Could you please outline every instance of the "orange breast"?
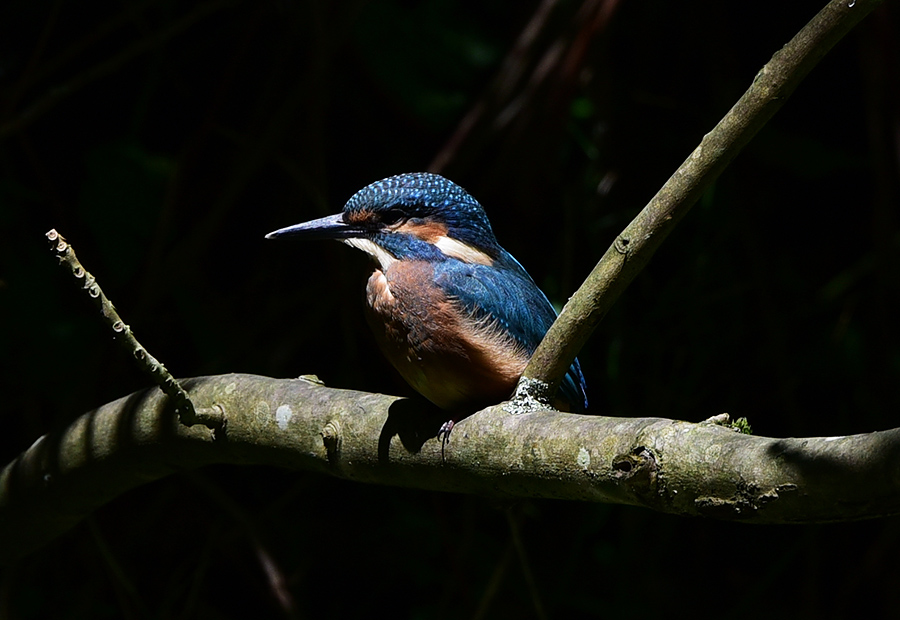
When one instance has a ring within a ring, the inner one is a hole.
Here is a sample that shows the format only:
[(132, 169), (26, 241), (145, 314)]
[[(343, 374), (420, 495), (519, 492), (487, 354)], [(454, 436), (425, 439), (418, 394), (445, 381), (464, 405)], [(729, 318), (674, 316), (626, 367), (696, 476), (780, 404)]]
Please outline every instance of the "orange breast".
[(411, 386), (443, 410), (472, 410), (504, 400), (510, 396), (528, 360), (528, 354), (510, 337), (489, 320), (477, 320), (468, 315), (458, 302), (448, 298), (433, 282), (433, 269), (427, 262), (397, 261), (384, 272), (376, 270), (369, 279), (367, 287), (367, 317), (379, 345), (388, 359)]

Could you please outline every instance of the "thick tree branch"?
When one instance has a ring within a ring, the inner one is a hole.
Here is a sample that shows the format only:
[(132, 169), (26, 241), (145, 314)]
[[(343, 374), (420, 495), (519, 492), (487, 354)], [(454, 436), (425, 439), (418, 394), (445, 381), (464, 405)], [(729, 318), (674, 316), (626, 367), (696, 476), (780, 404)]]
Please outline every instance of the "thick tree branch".
[(833, 0), (764, 66), (746, 92), (657, 193), (650, 202), (616, 239), (566, 306), (535, 352), (523, 376), (518, 393), (538, 391), (552, 396), (577, 354), (621, 293), (644, 267), (675, 226), (731, 161), (780, 108), (801, 81), (831, 48), (879, 4), (882, 0)]
[(222, 431), (180, 424), (169, 406), (168, 398), (155, 388), (130, 395), (82, 416), (62, 431), (44, 436), (0, 473), (0, 564), (5, 564), (48, 542), (124, 491), (172, 473), (215, 463), (263, 464), (321, 473), (363, 482), (484, 495), (499, 498), (538, 497), (639, 505), (663, 512), (763, 523), (791, 523), (848, 520), (900, 513), (900, 430), (833, 438), (773, 439), (745, 435), (713, 423), (696, 424), (655, 418), (631, 419), (575, 415), (549, 411), (514, 416), (495, 406), (459, 422), (442, 459), (440, 442), (433, 438), (443, 418), (423, 403), (389, 396), (331, 389), (304, 379), (286, 380), (234, 374), (185, 380), (183, 384), (196, 406), (221, 411), (227, 423)]

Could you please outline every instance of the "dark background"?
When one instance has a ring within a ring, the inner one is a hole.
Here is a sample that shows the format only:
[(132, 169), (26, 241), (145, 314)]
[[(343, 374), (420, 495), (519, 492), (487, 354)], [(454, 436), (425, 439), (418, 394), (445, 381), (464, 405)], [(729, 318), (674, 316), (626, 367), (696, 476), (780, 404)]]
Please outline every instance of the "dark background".
[[(0, 350), (3, 358), (0, 461), (7, 462), (42, 434), (101, 404), (149, 385), (107, 335), (87, 300), (57, 266), (43, 234), (54, 227), (68, 238), (143, 343), (179, 377), (242, 371), (285, 378), (314, 372), (330, 386), (409, 394), (376, 350), (361, 316), (367, 258), (337, 243), (295, 244), (263, 241), (270, 230), (337, 211), (356, 189), (390, 174), (432, 168), (459, 182), (485, 205), (498, 237), (558, 305), (570, 295), (620, 231), (736, 100), (763, 65), (825, 2), (764, 3), (632, 1), (605, 2), (393, 1), (36, 2), (13, 0), (0, 7)], [(245, 618), (394, 616), (404, 618), (538, 618), (512, 533), (517, 531), (547, 616), (602, 617), (663, 613), (700, 617), (843, 617), (896, 611), (900, 522), (895, 518), (848, 524), (764, 527), (674, 517), (627, 507), (539, 501), (503, 506), (477, 498), (366, 486), (301, 473), (262, 468), (217, 467), (158, 481), (125, 494), (71, 532), (0, 576), (0, 618)], [(580, 355), (595, 413), (699, 420), (724, 411), (749, 418), (757, 435), (810, 436), (868, 432), (898, 426), (900, 351), (898, 264), (898, 158), (900, 147), (898, 6), (887, 2), (829, 55), (687, 217), (610, 313)]]

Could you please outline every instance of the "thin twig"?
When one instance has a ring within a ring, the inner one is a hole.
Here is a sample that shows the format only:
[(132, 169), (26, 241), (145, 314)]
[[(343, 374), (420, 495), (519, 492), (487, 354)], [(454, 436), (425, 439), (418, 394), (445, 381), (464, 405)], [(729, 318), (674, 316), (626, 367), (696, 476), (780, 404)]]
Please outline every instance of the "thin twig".
[(105, 322), (114, 333), (114, 338), (131, 354), (138, 364), (174, 402), (181, 421), (186, 425), (203, 424), (210, 428), (217, 428), (221, 426), (221, 416), (213, 412), (197, 413), (188, 395), (164, 366), (140, 344), (133, 334), (131, 328), (122, 320), (111, 301), (105, 295), (94, 277), (81, 265), (71, 245), (55, 229), (51, 229), (46, 235), (61, 264), (68, 267), (74, 277), (83, 283), (82, 288), (96, 304)]
[(523, 374), (516, 397), (529, 391), (528, 385), (543, 387), (542, 392), (553, 394), (581, 348), (618, 297), (642, 269), (679, 221), (740, 151), (777, 111), (801, 81), (831, 48), (879, 4), (882, 0), (833, 0), (762, 68), (747, 91), (678, 169), (634, 220), (618, 236), (583, 284), (567, 304), (535, 352)]

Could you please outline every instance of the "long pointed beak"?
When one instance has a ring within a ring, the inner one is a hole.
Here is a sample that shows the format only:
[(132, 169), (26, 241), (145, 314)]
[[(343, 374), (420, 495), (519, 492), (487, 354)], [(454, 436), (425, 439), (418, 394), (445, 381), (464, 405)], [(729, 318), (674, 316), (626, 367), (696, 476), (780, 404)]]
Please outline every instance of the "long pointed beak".
[(302, 223), (286, 227), (266, 234), (265, 239), (273, 239), (287, 237), (310, 240), (321, 239), (344, 239), (362, 236), (365, 231), (357, 226), (349, 225), (342, 220), (342, 213), (333, 215)]

